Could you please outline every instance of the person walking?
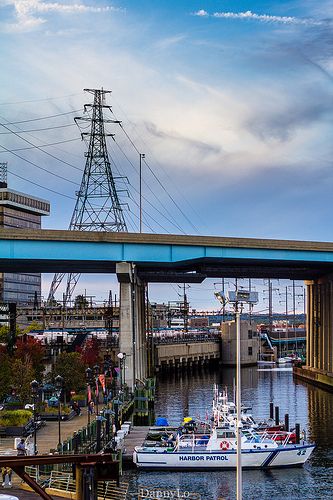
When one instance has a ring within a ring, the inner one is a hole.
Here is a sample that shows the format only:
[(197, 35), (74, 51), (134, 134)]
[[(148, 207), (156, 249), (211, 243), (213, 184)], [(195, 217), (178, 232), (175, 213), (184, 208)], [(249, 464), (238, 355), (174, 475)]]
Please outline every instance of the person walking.
[(6, 487), (6, 475), (8, 478), (8, 487), (12, 487), (11, 479), (12, 475), (12, 470), (11, 468), (6, 466), (2, 468), (2, 487)]
[(27, 454), (26, 451), (25, 441), (24, 438), (21, 438), (21, 439), (17, 446), (17, 456), (25, 456)]

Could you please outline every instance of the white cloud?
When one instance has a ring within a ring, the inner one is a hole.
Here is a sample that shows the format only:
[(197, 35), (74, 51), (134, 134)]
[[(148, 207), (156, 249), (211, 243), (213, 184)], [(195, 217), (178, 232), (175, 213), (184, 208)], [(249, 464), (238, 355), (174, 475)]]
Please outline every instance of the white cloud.
[(200, 17), (205, 17), (209, 16), (208, 12), (202, 9), (193, 14)]
[(2, 0), (0, 5), (13, 5), (15, 12), (16, 22), (5, 26), (6, 31), (16, 32), (19, 31), (29, 31), (45, 23), (46, 19), (43, 17), (38, 17), (38, 14), (56, 13), (65, 14), (71, 14), (76, 13), (80, 14), (89, 12), (94, 13), (99, 13), (117, 11), (118, 9), (110, 5), (100, 7), (78, 3), (70, 4), (55, 2), (46, 2), (43, 0)]
[(194, 13), (195, 16), (202, 17), (209, 17), (229, 19), (248, 19), (266, 23), (279, 23), (291, 25), (319, 25), (323, 22), (308, 18), (300, 18), (289, 16), (279, 16), (253, 13), (252, 11), (236, 12), (217, 12), (210, 14), (202, 9)]
[(186, 39), (186, 35), (184, 34), (181, 34), (177, 35), (159, 40), (156, 44), (156, 47), (160, 49), (167, 49), (173, 46), (178, 44)]

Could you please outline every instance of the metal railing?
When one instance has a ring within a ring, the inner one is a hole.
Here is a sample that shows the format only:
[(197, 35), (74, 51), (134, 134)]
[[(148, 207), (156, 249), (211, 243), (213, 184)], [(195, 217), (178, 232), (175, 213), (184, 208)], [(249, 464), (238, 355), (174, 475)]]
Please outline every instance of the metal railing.
[[(38, 467), (30, 466), (25, 468), (25, 471), (39, 484), (44, 488), (48, 488), (62, 492), (70, 492), (74, 493), (76, 490), (76, 484), (74, 479), (72, 473), (55, 470), (48, 472), (41, 472)], [(114, 481), (106, 481), (102, 482), (99, 482), (97, 491), (98, 495), (98, 500), (125, 500), (127, 495), (128, 487), (128, 483), (122, 481), (119, 485)]]

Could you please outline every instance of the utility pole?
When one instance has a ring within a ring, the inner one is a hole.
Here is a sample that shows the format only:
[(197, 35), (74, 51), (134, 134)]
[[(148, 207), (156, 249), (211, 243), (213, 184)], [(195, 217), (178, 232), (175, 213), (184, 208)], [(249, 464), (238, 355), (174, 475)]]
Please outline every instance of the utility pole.
[(186, 291), (186, 285), (184, 282), (184, 327), (185, 333), (188, 333), (188, 305)]
[[(90, 131), (80, 133), (83, 140), (90, 138), (86, 141), (89, 150), (85, 153), (86, 160), (85, 167), (79, 191), (76, 192), (76, 203), (69, 226), (69, 230), (78, 231), (126, 232), (127, 228), (121, 204), (118, 196), (119, 190), (117, 190), (107, 149), (106, 137), (114, 137), (114, 134), (105, 133), (105, 123), (120, 124), (117, 120), (105, 119), (104, 114), (104, 109), (112, 110), (105, 103), (105, 96), (112, 92), (101, 89), (85, 89), (85, 92), (93, 95), (93, 104), (84, 104), (84, 116), (73, 118), (77, 124), (82, 121), (90, 124)], [(81, 273), (70, 273), (68, 277), (65, 295), (65, 304), (69, 302)], [(66, 273), (56, 273), (53, 279), (48, 298), (48, 304), (52, 303), (55, 294)]]
[(139, 173), (139, 199), (140, 197), (139, 204), (139, 211), (140, 229), (140, 233), (142, 233), (142, 160), (145, 159), (145, 154), (141, 153), (139, 153), (140, 160)]

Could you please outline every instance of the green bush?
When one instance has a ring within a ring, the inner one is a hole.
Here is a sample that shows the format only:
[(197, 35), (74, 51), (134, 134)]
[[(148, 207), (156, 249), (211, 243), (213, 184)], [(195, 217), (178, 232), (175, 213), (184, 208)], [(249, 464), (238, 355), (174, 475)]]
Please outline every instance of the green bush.
[[(58, 413), (58, 407), (53, 407), (45, 406), (45, 407), (42, 411), (42, 413), (50, 415), (57, 415)], [(61, 414), (64, 415), (64, 414), (67, 415), (71, 412), (71, 408), (69, 406), (65, 405), (61, 405)]]
[(72, 397), (73, 402), (74, 401), (86, 401), (87, 397), (87, 395), (85, 394), (77, 394)]
[(32, 417), (33, 413), (28, 410), (5, 410), (0, 413), (0, 426), (3, 427), (17, 426), (18, 427), (25, 426)]

